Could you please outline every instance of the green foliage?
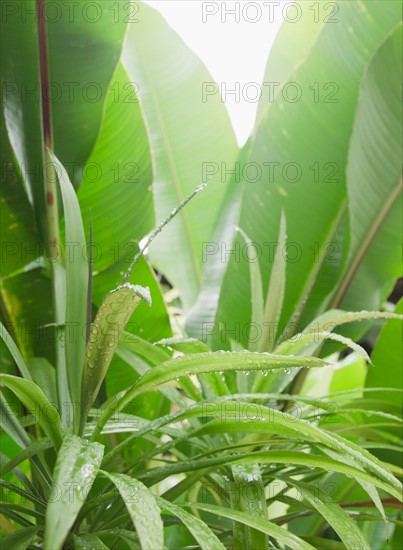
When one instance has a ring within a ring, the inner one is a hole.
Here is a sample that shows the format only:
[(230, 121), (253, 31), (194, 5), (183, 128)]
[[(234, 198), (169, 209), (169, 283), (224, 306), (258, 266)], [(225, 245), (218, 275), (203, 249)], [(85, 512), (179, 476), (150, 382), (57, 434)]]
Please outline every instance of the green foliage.
[(90, 489), (97, 475), (103, 456), (103, 446), (97, 443), (91, 443), (72, 435), (66, 435), (60, 448), (54, 470), (52, 486), (46, 513), (44, 549), (51, 549), (61, 547), (85, 500), (84, 485), (86, 492)]
[[(297, 81), (305, 90), (315, 82), (331, 82), (337, 102), (322, 101), (322, 88), (316, 103), (307, 93), (297, 102), (261, 95), (255, 131), (239, 152), (220, 96), (202, 102), (202, 84), (212, 80), (202, 63), (155, 11), (146, 5), (103, 0), (100, 22), (91, 24), (80, 16), (71, 24), (66, 10), (58, 21), (23, 19), (17, 9), (2, 21), (2, 81), (28, 87), (40, 79), (43, 103), (6, 89), (3, 100), (1, 161), (7, 166), (1, 192), (4, 261), (2, 266), (1, 385), (2, 490), (0, 524), (4, 548), (67, 550), (117, 548), (160, 550), (184, 548), (254, 550), (272, 548), (345, 549), (400, 548), (402, 526), (401, 509), (402, 391), (401, 338), (402, 306), (386, 301), (400, 271), (399, 239), (401, 195), (399, 70), (402, 26), (397, 2), (339, 2), (338, 24), (314, 23), (307, 17), (295, 26), (284, 22), (269, 57), (266, 74), (283, 85)], [(297, 184), (282, 176), (250, 183), (244, 178), (223, 182), (216, 172), (202, 191), (203, 163), (229, 168), (250, 163), (263, 167), (266, 162), (297, 163), (303, 175)], [(103, 93), (94, 105), (82, 95), (70, 103), (65, 95), (52, 103), (44, 92), (44, 58), (39, 56), (38, 41), (47, 53), (50, 80), (60, 87), (65, 81), (97, 82)], [(224, 261), (221, 250), (249, 250)], [(268, 241), (278, 243), (271, 254), (259, 254)], [(288, 247), (298, 246), (302, 256), (294, 262)], [(130, 11), (115, 23), (116, 6)], [(91, 176), (94, 165), (103, 176), (93, 185)], [(33, 0), (18, 3), (35, 10)], [(327, 181), (329, 167), (338, 181)], [(128, 23), (137, 8), (138, 23)]]

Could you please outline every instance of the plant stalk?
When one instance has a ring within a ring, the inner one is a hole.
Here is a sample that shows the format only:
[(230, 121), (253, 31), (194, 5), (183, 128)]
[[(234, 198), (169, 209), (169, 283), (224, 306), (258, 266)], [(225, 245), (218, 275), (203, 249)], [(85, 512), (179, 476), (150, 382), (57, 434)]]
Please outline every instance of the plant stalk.
[[(49, 94), (50, 90), (50, 81), (47, 32), (45, 14), (45, 0), (36, 0), (39, 59), (40, 82), (43, 150), (43, 174), (45, 190), (46, 208), (47, 245), (45, 253), (51, 264), (52, 296), (55, 323), (57, 328), (65, 323), (65, 278), (62, 263), (59, 226), (60, 219), (59, 215), (57, 185), (57, 174), (48, 152), (53, 150), (52, 114)], [(56, 358), (57, 388), (59, 404), (59, 408), (64, 428), (72, 421), (68, 419), (70, 399), (67, 382), (64, 343), (64, 329), (56, 328), (59, 333), (56, 339)]]

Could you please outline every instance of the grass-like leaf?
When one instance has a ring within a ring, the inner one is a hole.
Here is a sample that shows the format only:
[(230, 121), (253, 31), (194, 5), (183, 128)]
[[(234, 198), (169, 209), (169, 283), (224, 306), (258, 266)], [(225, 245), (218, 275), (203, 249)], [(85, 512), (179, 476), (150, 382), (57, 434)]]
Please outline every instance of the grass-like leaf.
[(0, 321), (0, 336), (3, 340), (11, 354), (17, 366), (23, 377), (27, 379), (32, 381), (32, 377), (30, 372), (18, 348), (10, 335), (2, 323)]
[(201, 550), (224, 550), (225, 548), (216, 536), (211, 530), (206, 523), (187, 511), (180, 507), (160, 497), (157, 500), (162, 509), (165, 509), (180, 519), (184, 525), (188, 528), (200, 546)]
[(293, 481), (291, 484), (298, 488), (302, 495), (327, 521), (336, 532), (347, 548), (356, 548), (362, 550), (371, 550), (371, 549), (357, 525), (351, 517), (335, 502), (329, 502), (325, 495), (317, 488), (313, 489), (306, 483)]
[(116, 411), (121, 410), (137, 396), (145, 392), (156, 388), (168, 382), (190, 374), (199, 374), (241, 370), (248, 372), (256, 370), (281, 369), (287, 369), (304, 366), (309, 367), (320, 367), (326, 365), (324, 361), (314, 357), (292, 356), (288, 357), (266, 353), (238, 352), (212, 352), (179, 357), (165, 362), (149, 371), (122, 397), (118, 397), (103, 413), (93, 434), (92, 439), (98, 436), (108, 418)]
[(58, 412), (55, 408), (48, 400), (46, 396), (40, 388), (33, 382), (14, 376), (4, 374), (0, 376), (0, 381), (13, 392), (29, 411), (33, 414), (44, 431), (51, 439), (56, 448), (60, 447), (62, 440), (62, 433), (60, 416)]
[(91, 328), (87, 347), (85, 367), (83, 372), (81, 406), (81, 432), (84, 428), (86, 416), (98, 393), (106, 374), (122, 333), (133, 312), (142, 300), (151, 305), (150, 289), (126, 283), (108, 294), (99, 309)]
[(314, 550), (314, 547), (296, 535), (285, 530), (274, 523), (251, 515), (247, 513), (220, 506), (204, 503), (192, 503), (187, 505), (207, 512), (214, 513), (220, 516), (226, 517), (233, 520), (253, 528), (274, 538), (278, 541), (295, 550)]
[(84, 364), (86, 343), (88, 277), (89, 269), (86, 254), (86, 242), (79, 204), (74, 188), (70, 181), (66, 170), (50, 150), (49, 155), (54, 165), (59, 181), (63, 204), (65, 223), (65, 244), (70, 247), (74, 245), (73, 249), (67, 250), (65, 261), (66, 269), (66, 326), (68, 330), (74, 330), (74, 336), (70, 334), (65, 343), (67, 377), (73, 408), (73, 419), (75, 431), (78, 430), (80, 418), (81, 382)]
[(96, 477), (103, 457), (103, 446), (98, 443), (91, 443), (74, 435), (67, 435), (64, 439), (58, 454), (54, 472), (53, 482), (46, 514), (44, 550), (60, 550), (85, 500), (86, 496)]
[(163, 524), (161, 518), (159, 505), (158, 507), (154, 496), (148, 488), (139, 481), (123, 474), (111, 473), (102, 470), (102, 474), (115, 484), (126, 506), (137, 532), (141, 545), (142, 550), (153, 550), (163, 548)]

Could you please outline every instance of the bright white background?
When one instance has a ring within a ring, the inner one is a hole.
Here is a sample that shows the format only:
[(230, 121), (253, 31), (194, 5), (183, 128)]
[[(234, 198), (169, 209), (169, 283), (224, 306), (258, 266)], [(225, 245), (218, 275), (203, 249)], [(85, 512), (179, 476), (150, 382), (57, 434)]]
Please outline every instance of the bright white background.
[[(281, 6), (275, 6), (276, 2), (269, 2), (242, 0), (237, 2), (229, 1), (203, 2), (199, 0), (149, 0), (145, 2), (158, 10), (164, 17), (170, 26), (176, 30), (187, 44), (203, 61), (222, 92), (226, 85), (228, 90), (233, 89), (238, 81), (241, 89), (250, 82), (262, 83), (267, 57), (282, 20)], [(241, 92), (239, 101), (232, 95), (227, 95), (225, 103), (230, 115), (238, 141), (242, 145), (246, 140), (254, 125), (257, 103), (244, 100)], [(228, 12), (235, 9), (239, 10), (239, 22)], [(205, 22), (203, 22), (203, 4)], [(272, 4), (270, 11), (267, 4)], [(218, 10), (216, 14), (211, 13)]]

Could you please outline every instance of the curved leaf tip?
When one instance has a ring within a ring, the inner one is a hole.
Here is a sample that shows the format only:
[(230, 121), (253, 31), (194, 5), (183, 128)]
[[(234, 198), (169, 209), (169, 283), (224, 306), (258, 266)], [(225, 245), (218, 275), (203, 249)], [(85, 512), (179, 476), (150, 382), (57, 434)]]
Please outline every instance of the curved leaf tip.
[(120, 285), (115, 289), (110, 292), (110, 294), (111, 294), (120, 290), (124, 288), (128, 288), (129, 290), (133, 291), (133, 293), (139, 297), (147, 303), (147, 305), (151, 307), (152, 303), (152, 300), (150, 292), (149, 287), (143, 287), (139, 285), (134, 285), (130, 283), (125, 283), (121, 285)]

